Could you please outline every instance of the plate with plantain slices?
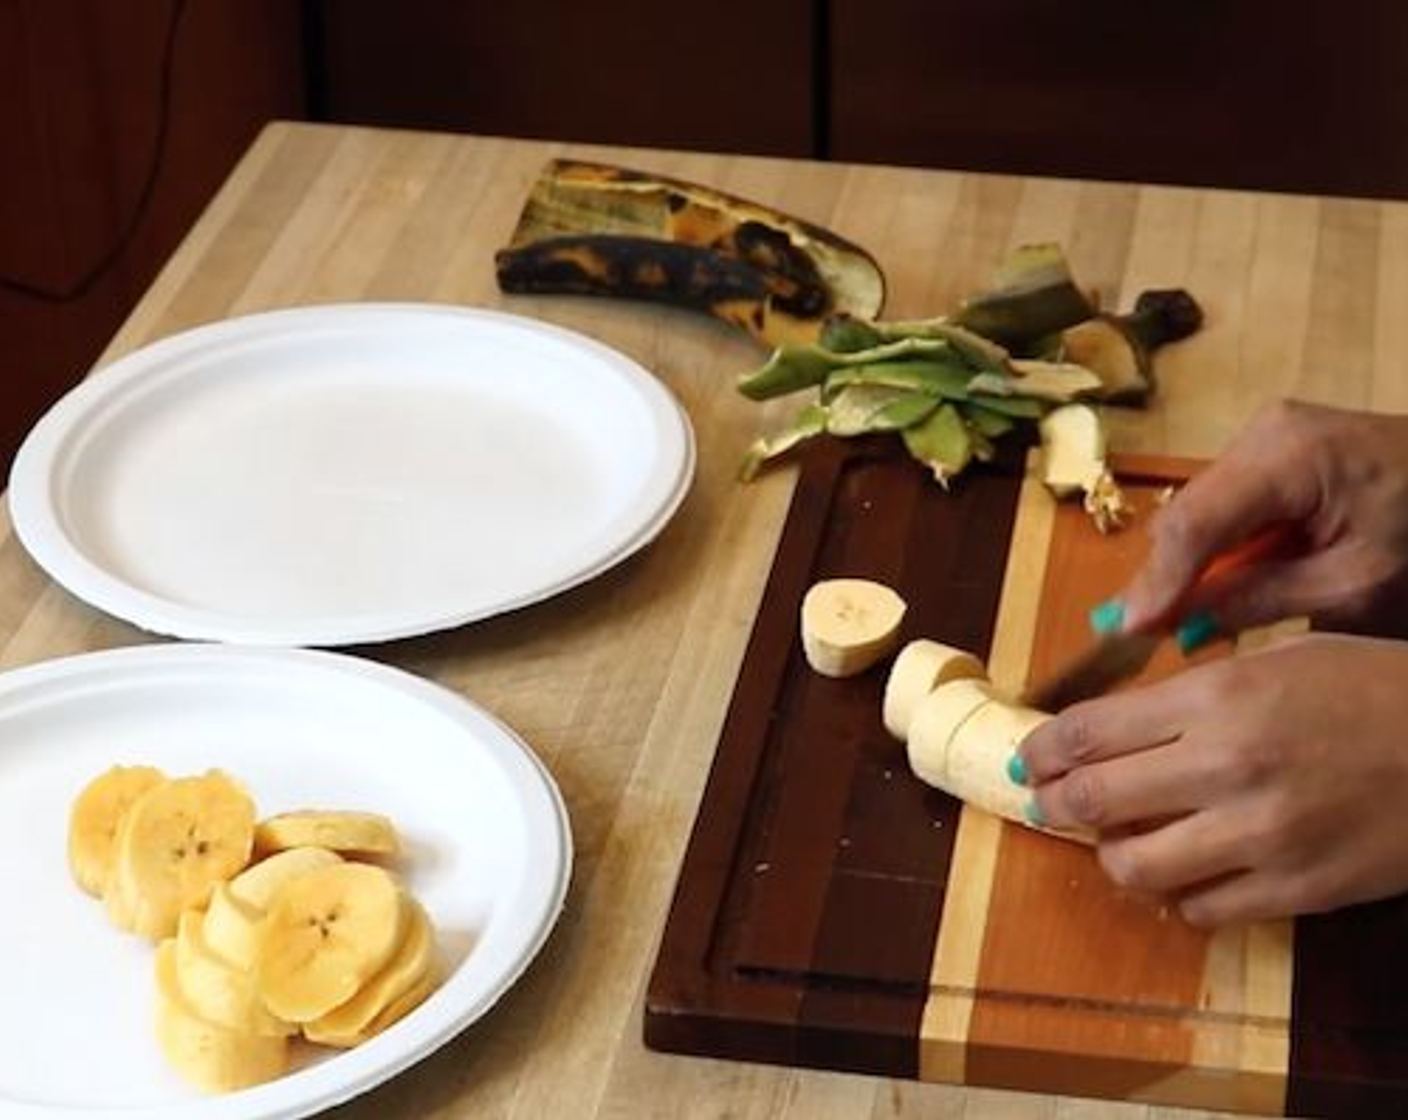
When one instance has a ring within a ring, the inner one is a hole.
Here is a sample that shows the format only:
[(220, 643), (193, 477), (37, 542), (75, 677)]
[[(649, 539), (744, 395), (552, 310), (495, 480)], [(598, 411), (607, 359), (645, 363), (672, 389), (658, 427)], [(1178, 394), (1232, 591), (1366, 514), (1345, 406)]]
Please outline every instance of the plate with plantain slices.
[(333, 652), (163, 643), (75, 656), (0, 673), (0, 880), (11, 894), (0, 932), (0, 984), (8, 1012), (0, 1021), (0, 1115), (13, 1120), (294, 1120), (357, 1096), (441, 1047), (485, 1015), (531, 963), (561, 913), (570, 877), (573, 846), (564, 804), (547, 769), (509, 728), (455, 693), (399, 670)]
[(583, 335), (524, 317), (458, 306), (370, 303), (282, 309), (204, 325), (151, 343), (95, 372), (58, 401), (28, 434), (11, 469), (9, 503), (16, 534), (37, 562), (72, 595), (145, 630), (176, 637), (251, 645), (332, 647), (394, 639), (450, 628), (540, 601), (597, 576), (651, 542), (672, 517), (692, 482), (696, 446), (687, 416), (664, 384), (628, 357)]

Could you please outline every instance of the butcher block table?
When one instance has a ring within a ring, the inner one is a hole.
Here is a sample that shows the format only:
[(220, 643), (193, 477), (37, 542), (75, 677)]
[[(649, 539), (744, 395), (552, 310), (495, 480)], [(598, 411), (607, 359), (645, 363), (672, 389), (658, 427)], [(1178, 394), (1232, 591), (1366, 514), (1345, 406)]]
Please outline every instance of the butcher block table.
[[(793, 637), (795, 601), (808, 580), (849, 565), (891, 577), (914, 597), (914, 633), (969, 643), (1012, 685), (1082, 642), (1081, 612), (1139, 559), (1140, 533), (1105, 539), (1024, 480), (1020, 452), (961, 481), (949, 495), (876, 443), (830, 447), (746, 485), (736, 479), (744, 448), (784, 419), (790, 402), (756, 405), (733, 391), (733, 377), (764, 357), (757, 343), (706, 317), (659, 306), (571, 297), (504, 297), (494, 283), (493, 252), (507, 242), (530, 185), (548, 158), (579, 155), (709, 184), (823, 224), (870, 250), (888, 275), (887, 318), (938, 315), (984, 282), (1008, 249), (1033, 240), (1063, 243), (1080, 280), (1122, 309), (1144, 288), (1186, 286), (1207, 310), (1204, 330), (1161, 354), (1159, 395), (1146, 411), (1111, 410), (1112, 442), (1143, 503), (1217, 451), (1263, 402), (1286, 395), (1387, 412), (1408, 409), (1408, 205), (1004, 177), (281, 123), (267, 127), (111, 344), (105, 361), (180, 329), (269, 308), (347, 301), (423, 301), (500, 309), (570, 327), (624, 352), (660, 378), (686, 409), (698, 439), (698, 473), (683, 507), (652, 546), (599, 578), (538, 605), (449, 632), (352, 650), (458, 690), (514, 727), (549, 766), (569, 806), (577, 858), (565, 912), (539, 959), (491, 1013), (421, 1064), (334, 1112), (344, 1118), (726, 1117), (1171, 1120), (1189, 1114), (1408, 1116), (1408, 916), (1397, 902), (1330, 918), (1197, 934), (1157, 905), (1116, 895), (1083, 850), (958, 808), (908, 775), (901, 746), (877, 733), (880, 670), (854, 685), (806, 678)], [(84, 606), (37, 569), (7, 526), (0, 557), (0, 656), (6, 669), (74, 653), (160, 640)]]

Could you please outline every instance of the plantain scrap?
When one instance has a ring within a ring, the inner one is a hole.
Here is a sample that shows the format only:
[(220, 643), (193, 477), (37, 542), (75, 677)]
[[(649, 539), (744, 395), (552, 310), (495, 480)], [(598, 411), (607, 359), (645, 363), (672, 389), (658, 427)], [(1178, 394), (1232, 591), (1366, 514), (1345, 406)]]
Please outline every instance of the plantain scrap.
[(765, 206), (705, 186), (610, 165), (554, 159), (536, 181), (508, 246), (496, 255), (497, 278), (503, 291), (518, 293), (568, 293), (650, 299), (706, 312), (741, 328), (768, 345), (815, 341), (829, 315), (847, 314), (869, 319), (880, 313), (886, 286), (879, 266), (867, 252), (827, 230)]

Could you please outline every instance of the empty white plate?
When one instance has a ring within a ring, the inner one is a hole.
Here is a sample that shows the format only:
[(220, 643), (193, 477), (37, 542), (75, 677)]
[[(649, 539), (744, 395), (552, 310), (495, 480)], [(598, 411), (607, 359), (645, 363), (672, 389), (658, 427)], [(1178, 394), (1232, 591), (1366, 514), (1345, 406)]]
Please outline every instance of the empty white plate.
[[(572, 842), (561, 798), (544, 768), (513, 733), (474, 705), (439, 687), (385, 666), (330, 652), (162, 644), (57, 660), (0, 675), (0, 877), (7, 899), (0, 923), (0, 1115), (13, 1120), (283, 1120), (316, 1112), (364, 1091), (436, 1049), (484, 1014), (526, 968), (559, 915), (569, 878)], [(67, 871), (66, 834), (71, 800), (91, 778), (117, 763), (153, 763), (173, 776), (219, 766), (245, 782), (262, 815), (304, 806), (376, 809), (393, 817), (408, 847), (399, 869), (434, 921), (450, 972), (429, 1000), (384, 1033), (345, 1053), (308, 1047), (295, 1073), (228, 1096), (204, 1096), (185, 1085), (165, 1063), (154, 1034), (153, 946), (110, 925), (100, 902), (82, 893)]]
[(28, 436), (15, 461), (8, 494), (16, 533), (41, 566), (76, 597), (145, 629), (173, 636), (250, 644), (330, 646), (389, 639), (448, 628), (537, 601), (592, 578), (654, 539), (681, 502), (693, 476), (694, 441), (687, 419), (669, 392), (638, 364), (592, 339), (536, 321), (488, 311), (415, 304), (352, 304), (290, 309), (220, 322), (160, 340), (94, 373), (53, 407)]

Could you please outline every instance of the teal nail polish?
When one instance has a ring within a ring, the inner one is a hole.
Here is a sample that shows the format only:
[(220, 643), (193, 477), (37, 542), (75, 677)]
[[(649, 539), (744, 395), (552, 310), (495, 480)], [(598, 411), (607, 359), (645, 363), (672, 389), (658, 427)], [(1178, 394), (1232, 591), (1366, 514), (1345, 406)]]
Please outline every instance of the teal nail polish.
[(1020, 754), (1013, 753), (1007, 762), (1006, 771), (1009, 778), (1015, 785), (1024, 786), (1028, 784), (1028, 770), (1024, 760)]
[(1199, 611), (1185, 618), (1176, 630), (1176, 640), (1180, 650), (1186, 657), (1204, 646), (1219, 635), (1220, 628), (1216, 618), (1210, 611)]
[(1042, 827), (1045, 823), (1045, 818), (1034, 796), (1026, 802), (1023, 808), (1023, 814), (1027, 823), (1034, 827)]
[(1110, 599), (1094, 607), (1089, 614), (1089, 622), (1093, 631), (1100, 635), (1108, 635), (1119, 631), (1123, 628), (1125, 617), (1124, 604), (1118, 599)]

